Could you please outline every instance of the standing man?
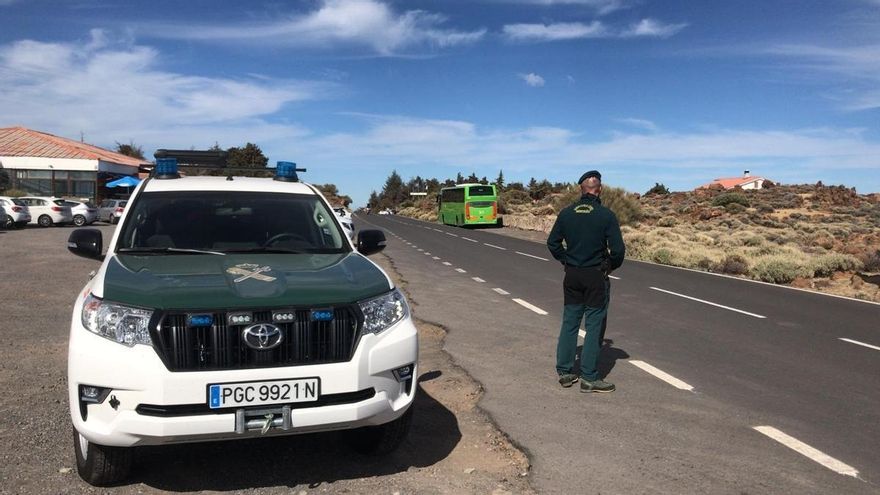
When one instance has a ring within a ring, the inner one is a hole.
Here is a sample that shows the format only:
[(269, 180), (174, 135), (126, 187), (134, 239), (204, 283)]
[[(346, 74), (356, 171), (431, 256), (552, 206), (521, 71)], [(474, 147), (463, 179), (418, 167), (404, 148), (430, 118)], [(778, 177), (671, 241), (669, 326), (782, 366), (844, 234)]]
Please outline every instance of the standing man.
[[(597, 368), (601, 339), (604, 333), (603, 322), (606, 317), (610, 294), (609, 273), (623, 264), (625, 248), (616, 216), (611, 210), (602, 205), (599, 197), (602, 189), (600, 172), (593, 170), (582, 175), (578, 181), (582, 195), (580, 200), (560, 212), (547, 240), (547, 245), (553, 257), (563, 263), (566, 271), (563, 284), (564, 296), (564, 307), (560, 334), (558, 339), (556, 368), (562, 387), (570, 387), (580, 379), (580, 392), (613, 392), (616, 386), (599, 378)], [(585, 322), (586, 333), (581, 358), (580, 378), (573, 369), (581, 319)]]

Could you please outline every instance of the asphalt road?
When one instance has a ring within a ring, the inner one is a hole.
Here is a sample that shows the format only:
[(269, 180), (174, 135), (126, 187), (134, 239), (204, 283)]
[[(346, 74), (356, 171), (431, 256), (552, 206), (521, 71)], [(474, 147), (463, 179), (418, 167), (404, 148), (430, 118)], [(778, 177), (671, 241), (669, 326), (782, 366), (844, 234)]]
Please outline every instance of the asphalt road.
[(445, 349), (486, 388), (481, 404), (509, 436), (531, 456), (534, 488), (546, 493), (880, 493), (880, 305), (628, 260), (614, 275), (607, 337), (614, 343), (603, 350), (601, 368), (619, 388), (614, 394), (581, 394), (575, 389), (561, 389), (556, 383), (554, 356), (562, 303), (562, 267), (552, 259), (543, 244), (499, 235), (491, 230), (468, 230), (395, 216), (362, 215), (355, 218), (358, 229), (378, 227), (389, 233), (387, 253), (409, 286), (417, 317), (441, 324), (449, 330)]

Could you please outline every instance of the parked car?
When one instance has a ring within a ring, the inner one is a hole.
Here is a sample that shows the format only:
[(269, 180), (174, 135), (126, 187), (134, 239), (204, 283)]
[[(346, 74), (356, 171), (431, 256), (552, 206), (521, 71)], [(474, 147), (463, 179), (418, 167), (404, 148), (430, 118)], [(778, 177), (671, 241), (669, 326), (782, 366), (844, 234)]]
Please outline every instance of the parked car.
[(4, 197), (0, 197), (0, 211), (3, 211), (5, 217), (0, 225), (6, 228), (22, 228), (31, 221), (31, 215), (27, 204), (18, 198)]
[(55, 200), (56, 204), (70, 207), (73, 215), (73, 221), (74, 225), (79, 226), (89, 225), (98, 220), (98, 209), (93, 204), (67, 200)]
[(350, 239), (354, 239), (354, 228), (352, 216), (350, 212), (343, 207), (334, 207), (333, 210), (337, 216), (340, 223), (343, 227), (347, 235)]
[(49, 227), (53, 225), (61, 225), (73, 223), (73, 215), (70, 207), (56, 204), (61, 198), (49, 197), (23, 197), (19, 199), (27, 205), (31, 215), (31, 219), (29, 223), (38, 225), (42, 227)]
[(128, 201), (127, 200), (113, 199), (105, 199), (100, 205), (98, 209), (98, 220), (101, 221), (116, 224), (121, 216)]

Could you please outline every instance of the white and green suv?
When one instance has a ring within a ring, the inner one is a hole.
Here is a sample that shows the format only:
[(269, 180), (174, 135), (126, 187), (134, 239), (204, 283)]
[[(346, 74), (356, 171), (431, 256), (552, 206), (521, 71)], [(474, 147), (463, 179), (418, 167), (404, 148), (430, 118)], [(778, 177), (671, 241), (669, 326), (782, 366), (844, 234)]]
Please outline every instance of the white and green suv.
[(344, 430), (354, 449), (366, 453), (386, 453), (396, 448), (408, 432), (417, 378), (418, 339), (405, 298), (380, 268), (365, 257), (384, 248), (385, 238), (381, 231), (362, 230), (354, 243), (348, 238), (319, 190), (297, 180), (295, 164), (280, 161), (276, 178), (225, 177), (179, 177), (174, 159), (158, 159), (155, 176), (137, 186), (104, 254), (101, 231), (81, 228), (72, 233), (67, 246), (74, 254), (103, 261), (76, 299), (71, 322), (68, 365), (69, 398), (78, 473), (94, 486), (118, 483), (129, 474), (133, 447), (141, 446)]

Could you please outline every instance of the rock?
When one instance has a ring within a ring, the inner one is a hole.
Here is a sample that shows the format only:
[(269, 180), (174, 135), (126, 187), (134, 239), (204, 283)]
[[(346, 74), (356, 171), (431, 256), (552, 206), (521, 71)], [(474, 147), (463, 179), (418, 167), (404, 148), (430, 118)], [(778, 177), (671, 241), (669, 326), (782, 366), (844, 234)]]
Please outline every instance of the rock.
[(472, 467), (468, 468), (467, 467), (464, 471), (464, 474), (472, 474), (476, 469)]
[(853, 274), (851, 278), (851, 283), (852, 287), (857, 289), (863, 287), (861, 286), (865, 284), (864, 283), (863, 279), (856, 274)]
[(71, 471), (72, 473), (72, 468), (66, 467), (59, 469), (59, 473), (62, 474), (69, 474)]

